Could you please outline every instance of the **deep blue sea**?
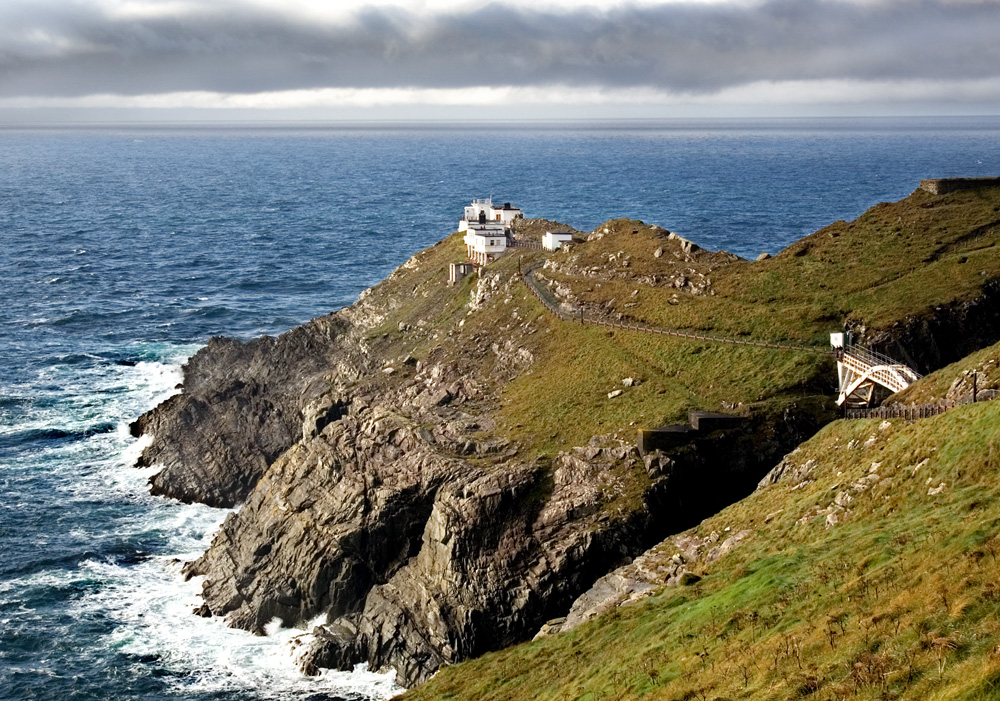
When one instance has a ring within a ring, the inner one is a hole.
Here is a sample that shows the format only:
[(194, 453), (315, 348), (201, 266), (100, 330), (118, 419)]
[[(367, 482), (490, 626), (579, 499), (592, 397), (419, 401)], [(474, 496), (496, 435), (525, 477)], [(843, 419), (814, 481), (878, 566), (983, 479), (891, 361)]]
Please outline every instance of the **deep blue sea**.
[(393, 693), (392, 675), (360, 670), (307, 679), (296, 671), (292, 649), (299, 632), (272, 626), (272, 635), (258, 638), (193, 615), (200, 583), (182, 581), (179, 564), (204, 550), (226, 511), (151, 498), (144, 487), (151, 472), (130, 467), (141, 447), (127, 434), (127, 423), (175, 390), (181, 363), (212, 335), (249, 337), (276, 333), (351, 302), (413, 253), (454, 231), (463, 206), (476, 196), (513, 202), (530, 217), (548, 217), (588, 231), (609, 218), (628, 216), (664, 226), (708, 248), (721, 248), (749, 257), (778, 249), (836, 219), (852, 219), (876, 202), (899, 199), (915, 189), (921, 177), (1000, 175), (1000, 118), (965, 119), (654, 122), (635, 123), (191, 126), (0, 128), (0, 699), (198, 699), (383, 698)]

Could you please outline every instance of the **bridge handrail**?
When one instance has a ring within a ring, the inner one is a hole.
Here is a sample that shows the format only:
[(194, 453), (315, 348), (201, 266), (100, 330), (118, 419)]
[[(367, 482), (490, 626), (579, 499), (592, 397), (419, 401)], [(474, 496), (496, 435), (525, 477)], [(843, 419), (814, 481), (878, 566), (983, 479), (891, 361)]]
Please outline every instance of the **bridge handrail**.
[(910, 372), (918, 379), (922, 376), (904, 363), (885, 355), (871, 350), (862, 346), (852, 345), (844, 348), (843, 352), (846, 357), (853, 358), (862, 362), (871, 367), (881, 366), (906, 368)]

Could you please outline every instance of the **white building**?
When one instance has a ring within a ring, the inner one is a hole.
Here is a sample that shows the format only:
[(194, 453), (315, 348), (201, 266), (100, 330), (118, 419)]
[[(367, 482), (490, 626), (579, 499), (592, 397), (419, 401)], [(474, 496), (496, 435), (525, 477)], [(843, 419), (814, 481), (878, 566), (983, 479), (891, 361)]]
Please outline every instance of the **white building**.
[(506, 202), (501, 206), (497, 206), (491, 205), (488, 212), (488, 216), (491, 220), (502, 222), (506, 227), (510, 228), (514, 220), (523, 218), (523, 213), (519, 208), (512, 206), (510, 202)]
[(500, 206), (494, 206), (490, 198), (473, 200), (470, 206), (465, 207), (464, 216), (460, 219), (458, 232), (466, 231), (470, 225), (476, 223), (499, 222), (509, 229), (515, 219), (523, 218), (523, 212), (518, 208), (513, 206), (508, 202)]
[(469, 258), (478, 265), (485, 265), (503, 255), (507, 247), (508, 237), (512, 223), (517, 219), (524, 218), (520, 209), (506, 202), (501, 206), (494, 206), (491, 199), (474, 199), (470, 206), (465, 207), (464, 215), (460, 221), (458, 231), (465, 232), (465, 240)]
[(467, 223), (465, 238), (468, 256), (472, 261), (479, 265), (485, 265), (503, 255), (507, 246), (507, 238), (505, 226), (498, 221), (478, 223)]
[(571, 242), (573, 238), (572, 233), (566, 232), (546, 232), (543, 237), (542, 242), (544, 248), (551, 251), (554, 251), (560, 248), (564, 243)]

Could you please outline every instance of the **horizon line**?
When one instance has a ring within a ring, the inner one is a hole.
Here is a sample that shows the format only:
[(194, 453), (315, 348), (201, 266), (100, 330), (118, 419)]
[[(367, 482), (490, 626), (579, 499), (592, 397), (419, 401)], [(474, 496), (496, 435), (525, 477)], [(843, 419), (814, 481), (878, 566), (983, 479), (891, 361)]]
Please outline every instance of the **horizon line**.
[(930, 121), (945, 120), (963, 121), (1000, 119), (1000, 114), (945, 114), (882, 115), (860, 114), (855, 115), (691, 116), (621, 117), (617, 116), (583, 117), (543, 117), (517, 118), (505, 117), (483, 118), (414, 117), (404, 118), (376, 118), (356, 117), (304, 118), (286, 117), (269, 119), (253, 117), (216, 118), (112, 119), (78, 119), (43, 121), (6, 120), (0, 114), (0, 128), (37, 129), (84, 127), (126, 127), (198, 126), (219, 127), (287, 126), (416, 125), (518, 125), (679, 123), (828, 122)]

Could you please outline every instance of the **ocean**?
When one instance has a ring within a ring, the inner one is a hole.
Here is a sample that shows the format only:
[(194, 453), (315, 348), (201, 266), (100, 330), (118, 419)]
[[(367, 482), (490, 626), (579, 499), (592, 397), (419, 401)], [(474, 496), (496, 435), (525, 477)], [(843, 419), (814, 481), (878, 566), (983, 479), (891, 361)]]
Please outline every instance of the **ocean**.
[(214, 334), (245, 338), (276, 333), (347, 304), (417, 251), (454, 231), (464, 206), (474, 197), (513, 202), (529, 216), (554, 219), (586, 231), (622, 215), (658, 224), (702, 245), (752, 258), (785, 245), (837, 219), (852, 219), (877, 202), (901, 199), (924, 177), (1000, 175), (1000, 118), (413, 124), (165, 125), (0, 128), (0, 662), (0, 699), (378, 699), (396, 693), (392, 674), (359, 669), (308, 678), (297, 672), (293, 650), (302, 631), (274, 627), (261, 638), (191, 614), (198, 602), (199, 581), (183, 582), (181, 564), (204, 551), (227, 511), (149, 497), (145, 482), (153, 471), (131, 467), (142, 446), (128, 436), (128, 422), (176, 390), (182, 363)]

